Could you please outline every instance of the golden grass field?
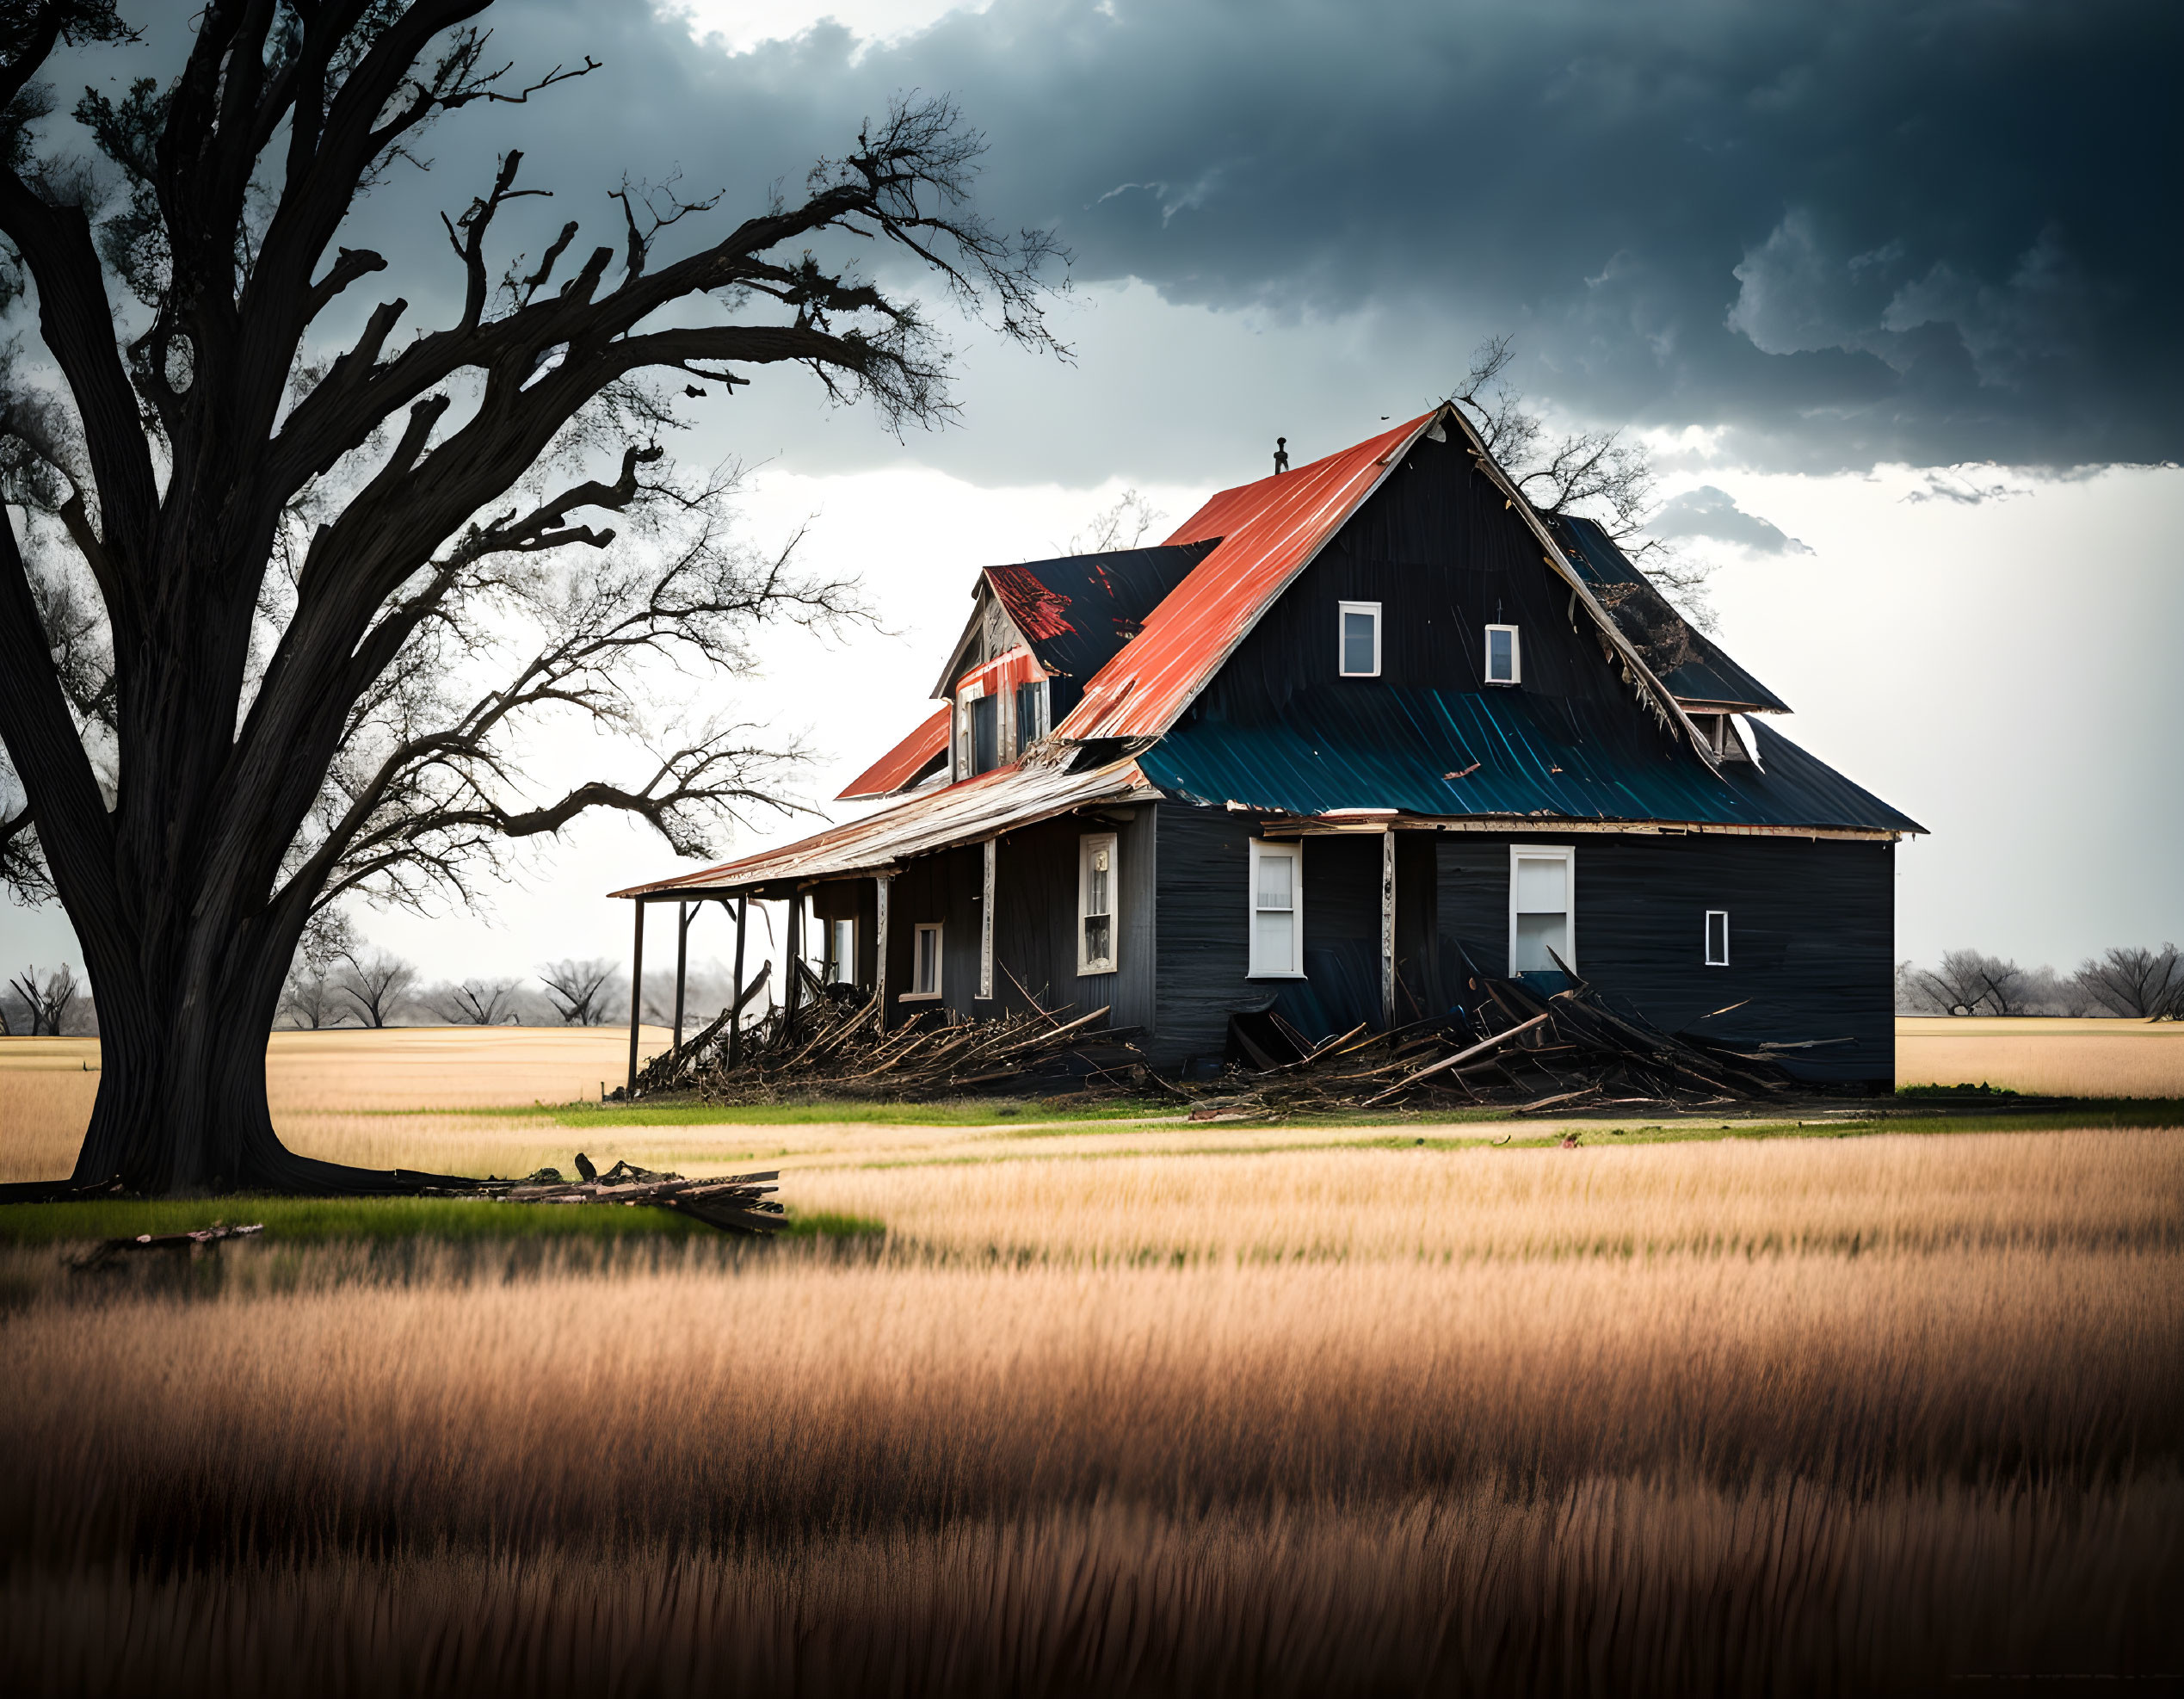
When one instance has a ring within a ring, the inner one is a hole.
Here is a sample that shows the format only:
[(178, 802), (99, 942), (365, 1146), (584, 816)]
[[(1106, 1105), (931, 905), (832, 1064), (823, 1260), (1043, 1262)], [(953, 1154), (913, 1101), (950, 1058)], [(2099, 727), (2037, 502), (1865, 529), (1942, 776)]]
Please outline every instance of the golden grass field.
[[(0, 1438), (15, 1483), (0, 1501), (0, 1687), (19, 1692), (206, 1694), (1808, 1694), (2069, 1691), (2031, 1677), (2138, 1677), (2184, 1666), (2184, 1128), (1885, 1134), (1629, 1145), (1597, 1128), (1578, 1149), (1400, 1142), (1384, 1127), (1255, 1129), (1174, 1124), (565, 1126), (543, 1115), (405, 1114), (387, 1074), (312, 1071), (275, 1045), (276, 1118), (314, 1153), (392, 1162), (669, 1156), (688, 1171), (762, 1158), (793, 1211), (838, 1211), (886, 1223), (881, 1240), (468, 1246), (244, 1244), (199, 1264), (105, 1281), (69, 1273), (52, 1247), (0, 1248)], [(50, 1067), (36, 1099), (0, 1074), (13, 1146), (35, 1101), (40, 1150), (62, 1149), (71, 1112)]]

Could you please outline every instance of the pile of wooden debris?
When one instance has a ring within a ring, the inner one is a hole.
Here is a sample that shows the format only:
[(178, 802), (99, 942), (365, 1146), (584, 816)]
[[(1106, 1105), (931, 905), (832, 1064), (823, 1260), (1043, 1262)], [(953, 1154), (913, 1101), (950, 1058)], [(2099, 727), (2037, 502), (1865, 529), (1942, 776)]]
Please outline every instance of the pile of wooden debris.
[(472, 1187), (426, 1189), (419, 1195), (543, 1205), (651, 1207), (683, 1214), (731, 1233), (762, 1234), (778, 1231), (783, 1224), (783, 1208), (770, 1198), (779, 1171), (696, 1179), (650, 1171), (620, 1161), (604, 1174), (597, 1173), (582, 1152), (574, 1158), (579, 1177), (570, 1182), (557, 1169), (545, 1168), (521, 1179), (488, 1179)]
[(638, 1096), (685, 1090), (710, 1103), (767, 1103), (820, 1096), (893, 1100), (916, 1099), (1042, 1080), (1125, 1084), (1144, 1076), (1138, 1055), (1127, 1041), (1134, 1030), (1106, 1028), (1107, 1005), (1080, 1015), (1033, 1004), (1030, 1011), (970, 1020), (946, 1009), (920, 1011), (883, 1032), (876, 998), (820, 985), (805, 973), (805, 998), (793, 1011), (781, 1005), (744, 1029), (731, 1047), (728, 1010), (683, 1046), (655, 1058), (638, 1075)]
[(1363, 1028), (1314, 1045), (1274, 1012), (1235, 1017), (1231, 1032), (1237, 1057), (1218, 1084), (1194, 1087), (1193, 1120), (1260, 1119), (1291, 1114), (1401, 1108), (1422, 1109), (1493, 1106), (1526, 1114), (1632, 1107), (1691, 1109), (1772, 1098), (1807, 1090), (1780, 1066), (1782, 1054), (1839, 1041), (1736, 1046), (1688, 1033), (1668, 1034), (1632, 1011), (1618, 1011), (1583, 981), (1545, 998), (1519, 981), (1480, 977), (1478, 1003), (1467, 1012), (1373, 1035)]

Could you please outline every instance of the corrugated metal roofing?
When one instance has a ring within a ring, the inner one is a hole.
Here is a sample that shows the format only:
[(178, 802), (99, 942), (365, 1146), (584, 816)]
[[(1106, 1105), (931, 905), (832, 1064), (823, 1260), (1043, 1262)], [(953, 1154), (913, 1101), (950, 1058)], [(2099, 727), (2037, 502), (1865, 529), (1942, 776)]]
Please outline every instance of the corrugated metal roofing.
[(1153, 611), (1217, 546), (1218, 538), (1201, 541), (1075, 556), (984, 569), (984, 577), (1048, 674), (1082, 681), (1089, 679), (1132, 639)]
[(1144, 630), (1087, 683), (1083, 699), (1057, 730), (1064, 738), (1077, 739), (1158, 735), (1167, 730), (1274, 601), (1441, 413), (1438, 409), (1340, 453), (1215, 496), (1167, 541), (1170, 546), (1219, 538), (1218, 545), (1144, 621)]
[(1318, 686), (1297, 694), (1277, 721), (1250, 726), (1207, 720), (1180, 727), (1138, 757), (1145, 775), (1164, 789), (1194, 801), (1305, 816), (1379, 808), (1430, 818), (1491, 817), (1908, 832), (1924, 829), (1768, 728), (1753, 721), (1761, 764), (1726, 763), (1718, 775), (1685, 745), (1634, 714), (1511, 690), (1471, 693)]
[(913, 782), (948, 750), (951, 709), (944, 705), (837, 794), (840, 800), (862, 800), (892, 794)]
[(1151, 792), (1135, 762), (1126, 756), (1076, 770), (1080, 758), (1070, 751), (1050, 745), (1028, 758), (937, 790), (922, 793), (864, 819), (780, 848), (706, 869), (608, 893), (613, 897), (721, 894), (778, 882), (867, 874), (895, 867), (915, 856), (1011, 831), (1090, 804), (1146, 797)]
[(1680, 615), (1600, 526), (1582, 517), (1558, 516), (1545, 521), (1567, 557), (1600, 596), (1620, 629), (1644, 655), (1667, 689), (1687, 701), (1719, 703), (1770, 712), (1790, 713), (1789, 706)]

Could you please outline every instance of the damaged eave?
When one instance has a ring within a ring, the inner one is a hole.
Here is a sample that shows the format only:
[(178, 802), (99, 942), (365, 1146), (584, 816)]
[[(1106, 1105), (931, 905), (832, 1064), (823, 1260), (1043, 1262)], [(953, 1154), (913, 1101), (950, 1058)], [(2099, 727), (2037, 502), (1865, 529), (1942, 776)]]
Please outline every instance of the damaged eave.
[(1082, 769), (1067, 748), (1041, 747), (1023, 761), (935, 791), (915, 794), (897, 806), (783, 848), (691, 874), (611, 892), (610, 898), (648, 901), (751, 894), (836, 879), (876, 877), (919, 856), (975, 843), (1089, 806), (1156, 800), (1159, 794), (1145, 780), (1131, 753)]
[(1545, 553), (1545, 564), (1566, 583), (1617, 651), (1626, 667), (1664, 722), (1681, 726), (1691, 747), (1710, 770), (1719, 771), (1719, 763), (1694, 721), (1665, 685), (1571, 563), (1533, 507), (1488, 451), (1467, 417), (1452, 404), (1444, 409), (1462, 428), (1476, 464), (1504, 494), (1510, 509), (1519, 514)]

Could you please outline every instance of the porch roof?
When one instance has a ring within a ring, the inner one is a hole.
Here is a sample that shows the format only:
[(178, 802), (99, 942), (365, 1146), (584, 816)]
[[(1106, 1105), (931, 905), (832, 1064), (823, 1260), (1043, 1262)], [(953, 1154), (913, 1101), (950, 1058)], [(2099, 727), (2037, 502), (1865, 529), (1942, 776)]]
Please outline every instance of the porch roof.
[(1131, 754), (1115, 755), (1111, 744), (1103, 762), (1083, 750), (1044, 745), (1025, 759), (940, 789), (916, 794), (890, 808), (787, 846), (690, 874), (611, 892), (610, 897), (639, 899), (693, 899), (788, 889), (816, 880), (888, 873), (917, 855), (976, 842), (1093, 804), (1144, 799), (1156, 795)]

